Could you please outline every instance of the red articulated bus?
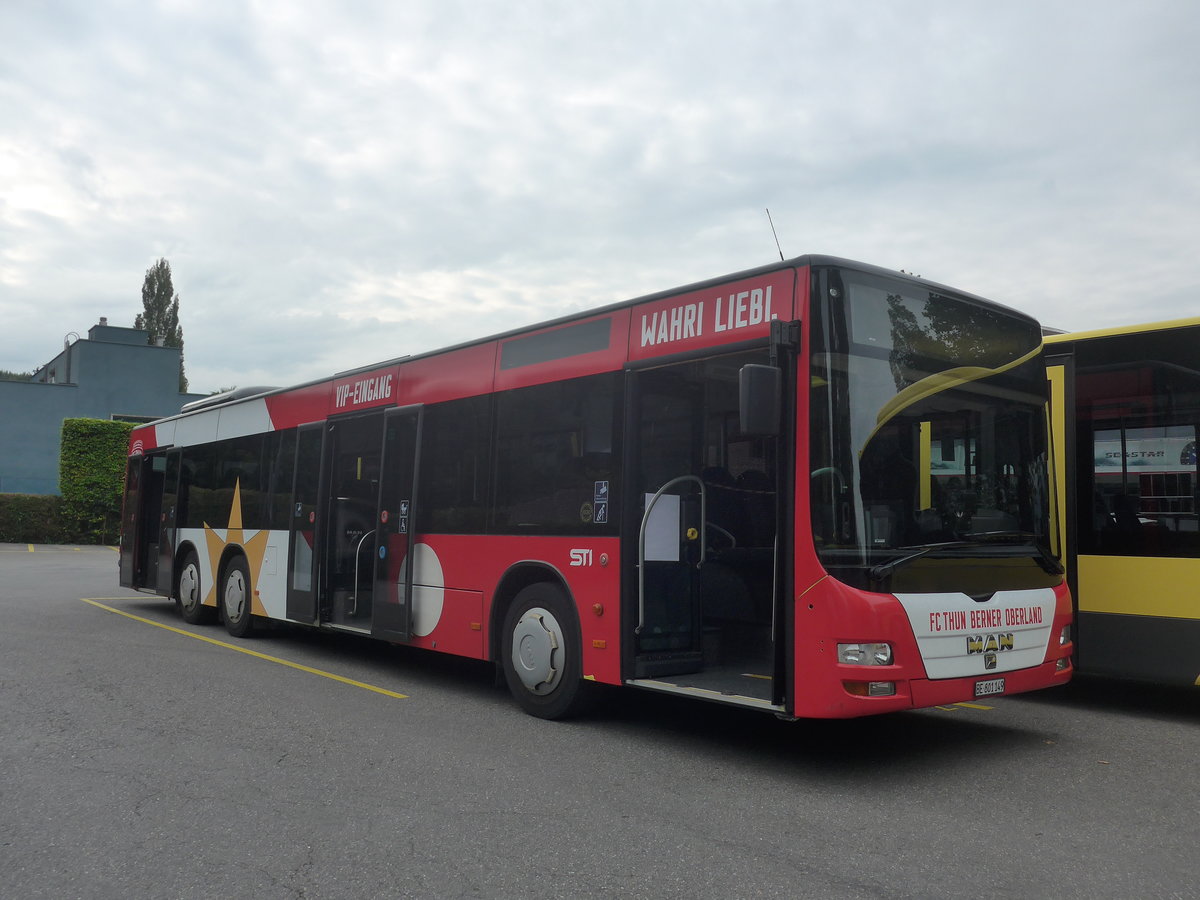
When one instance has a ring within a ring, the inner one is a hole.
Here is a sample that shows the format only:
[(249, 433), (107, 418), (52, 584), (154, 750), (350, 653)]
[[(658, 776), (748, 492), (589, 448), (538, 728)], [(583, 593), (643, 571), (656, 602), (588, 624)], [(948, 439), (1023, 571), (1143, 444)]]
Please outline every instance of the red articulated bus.
[(120, 552), (120, 584), (175, 598), (188, 623), (221, 619), (235, 637), (268, 620), (367, 636), (498, 663), (518, 703), (531, 714), (552, 719), (579, 711), (596, 682), (634, 686), (764, 710), (785, 718), (858, 716), (1020, 692), (1065, 683), (1071, 675), (1071, 604), (1052, 535), (1046, 375), (1039, 323), (1002, 306), (913, 277), (832, 257), (805, 256), (445, 349), (389, 361), (287, 389), (243, 389), (190, 404), (180, 415), (137, 427), (131, 437)]

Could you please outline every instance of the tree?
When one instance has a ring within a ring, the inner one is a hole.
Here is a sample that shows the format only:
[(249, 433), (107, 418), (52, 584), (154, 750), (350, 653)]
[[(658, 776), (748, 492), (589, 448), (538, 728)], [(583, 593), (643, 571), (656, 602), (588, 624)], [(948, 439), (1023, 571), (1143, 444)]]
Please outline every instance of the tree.
[(184, 371), (183, 356), (183, 332), (179, 322), (180, 299), (173, 287), (170, 265), (166, 258), (161, 258), (146, 271), (142, 289), (143, 313), (136, 315), (134, 327), (148, 331), (148, 340), (152, 345), (162, 338), (163, 346), (179, 348), (181, 352), (179, 383), (179, 392), (187, 392), (188, 382)]

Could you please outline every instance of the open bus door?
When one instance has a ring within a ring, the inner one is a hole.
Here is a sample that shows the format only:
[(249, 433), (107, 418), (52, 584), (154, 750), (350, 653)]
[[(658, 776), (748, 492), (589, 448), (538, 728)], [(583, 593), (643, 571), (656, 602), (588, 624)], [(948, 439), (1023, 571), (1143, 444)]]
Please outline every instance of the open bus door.
[(330, 625), (406, 641), (410, 633), (413, 573), (405, 566), (415, 520), (417, 455), (420, 435), (421, 406), (358, 414), (299, 428), (290, 531), (288, 617), (299, 622)]
[(136, 561), (140, 542), (138, 528), (142, 492), (141, 475), (145, 457), (137, 456), (129, 459), (127, 463), (119, 551), (119, 584), (124, 587), (135, 587)]
[(409, 562), (415, 560), (417, 495), (422, 406), (388, 409), (385, 416), (383, 462), (375, 528), (374, 557), (375, 563), (372, 635), (407, 641), (411, 635), (413, 615), (414, 565)]
[(374, 602), (374, 579), (384, 436), (384, 410), (373, 411), (353, 414), (328, 421), (325, 426), (324, 456), (326, 476), (322, 478), (323, 527), (319, 536), (322, 565), (318, 609), (320, 622), (367, 633), (371, 630)]
[(700, 571), (705, 561), (707, 538), (706, 519), (707, 493), (701, 479), (698, 441), (704, 396), (703, 387), (688, 377), (694, 366), (664, 368), (633, 375), (636, 423), (633, 429), (636, 473), (630, 482), (637, 485), (638, 497), (625, 508), (640, 511), (636, 527), (629, 528), (630, 538), (637, 537), (626, 557), (636, 561), (635, 669), (636, 677), (654, 677), (699, 671), (702, 667), (702, 617), (700, 599)]
[(318, 519), (322, 469), (321, 464), (324, 433), (324, 423), (314, 423), (298, 428), (292, 496), (289, 536), (289, 565), (287, 599), (287, 614), (289, 619), (314, 624), (317, 619), (317, 589), (319, 569), (318, 536), (323, 525)]
[(157, 590), (159, 586), (160, 550), (163, 528), (162, 516), (164, 484), (167, 466), (167, 455), (157, 454), (131, 457), (127, 462), (126, 486), (119, 551), (119, 574), (121, 586), (139, 589)]
[(164, 596), (172, 596), (174, 588), (174, 556), (176, 541), (176, 525), (178, 513), (179, 487), (182, 455), (180, 450), (172, 450), (167, 453), (162, 487), (158, 531), (156, 573), (156, 592)]
[[(735, 696), (746, 703), (775, 707), (780, 703), (786, 667), (780, 663), (787, 639), (778, 639), (778, 580), (783, 569), (778, 562), (778, 523), (787, 506), (781, 487), (788, 485), (778, 436), (742, 432), (740, 410), (741, 371), (746, 367), (770, 369), (767, 349), (670, 364), (629, 373), (627, 432), (627, 509), (631, 511), (625, 527), (625, 644), (632, 649), (625, 668), (634, 682), (661, 689)], [(775, 403), (771, 411), (777, 421), (780, 407)]]

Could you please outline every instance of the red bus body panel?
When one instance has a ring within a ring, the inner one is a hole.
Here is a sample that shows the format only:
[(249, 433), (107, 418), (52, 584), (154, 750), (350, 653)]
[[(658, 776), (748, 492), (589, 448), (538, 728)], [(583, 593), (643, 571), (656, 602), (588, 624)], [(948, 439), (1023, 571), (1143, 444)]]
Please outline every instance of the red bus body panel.
[(418, 535), (417, 539), (435, 552), (441, 564), (446, 591), (455, 591), (454, 598), (447, 597), (443, 614), (435, 629), (426, 636), (413, 636), (412, 645), (481, 659), (490, 658), (493, 600), (506, 573), (517, 563), (528, 561), (540, 564), (561, 578), (573, 600), (578, 613), (583, 649), (583, 676), (611, 684), (620, 684), (620, 559), (618, 538), (595, 538), (528, 536)]

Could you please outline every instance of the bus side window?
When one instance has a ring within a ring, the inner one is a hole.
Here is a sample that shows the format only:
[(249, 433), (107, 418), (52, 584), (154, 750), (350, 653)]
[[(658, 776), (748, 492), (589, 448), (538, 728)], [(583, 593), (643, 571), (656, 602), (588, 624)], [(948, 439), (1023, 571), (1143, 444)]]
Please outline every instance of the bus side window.
[(418, 507), (419, 529), (424, 532), (461, 534), (482, 533), (486, 525), (491, 424), (491, 397), (478, 396), (429, 406), (424, 414), (421, 472), (421, 500)]
[(615, 497), (614, 466), (618, 378), (614, 372), (509, 391), (499, 395), (497, 402), (496, 499), (494, 522), (499, 531), (521, 532), (535, 527), (553, 533), (611, 534), (616, 521), (610, 498)]

